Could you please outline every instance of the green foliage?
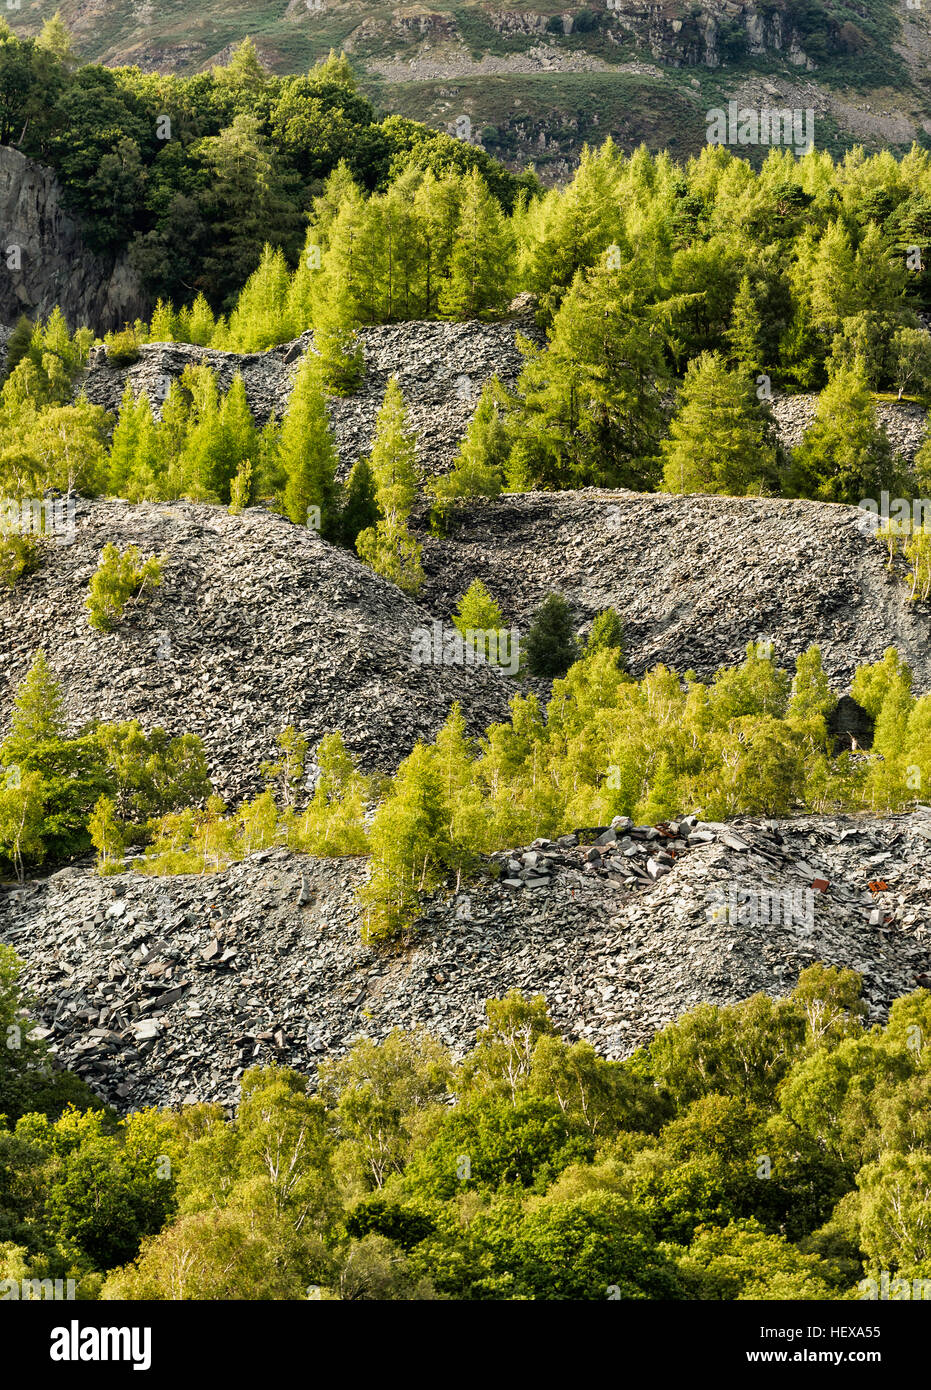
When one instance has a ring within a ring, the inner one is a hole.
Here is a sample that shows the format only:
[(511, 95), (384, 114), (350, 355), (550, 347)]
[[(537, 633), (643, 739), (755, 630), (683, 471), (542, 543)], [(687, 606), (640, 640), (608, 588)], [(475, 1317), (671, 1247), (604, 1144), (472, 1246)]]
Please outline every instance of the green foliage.
[(396, 584), (407, 593), (417, 594), (423, 582), (420, 545), (408, 529), (407, 521), (416, 496), (416, 438), (408, 426), (406, 409), (396, 376), (389, 380), (382, 406), (378, 412), (370, 463), (380, 518), (374, 527), (368, 527), (357, 534), (355, 543), (358, 556), (377, 573)]
[(864, 499), (880, 497), (883, 490), (896, 491), (897, 473), (889, 442), (884, 429), (877, 422), (875, 408), (863, 379), (852, 369), (842, 368), (837, 371), (819, 397), (814, 421), (793, 457), (790, 473), (791, 485), (798, 495), (855, 505)]
[(344, 485), (338, 530), (340, 544), (349, 549), (355, 549), (357, 539), (361, 532), (376, 526), (379, 518), (379, 512), (374, 479), (369, 458), (362, 457), (355, 462)]
[(121, 872), (125, 843), (120, 824), (116, 816), (115, 803), (111, 797), (101, 797), (96, 804), (89, 819), (88, 828), (93, 846), (97, 851), (97, 872), (103, 876)]
[(607, 608), (599, 612), (594, 619), (584, 650), (585, 658), (605, 650), (612, 651), (618, 664), (622, 666), (624, 657), (624, 622), (614, 608)]
[(12, 953), (0, 947), (0, 1035), (21, 1026), (22, 1047), (0, 1050), (0, 1096), (17, 1129), (0, 1126), (1, 1272), (69, 1271), (95, 1297), (174, 1299), (296, 1299), (313, 1283), (324, 1299), (551, 1299), (844, 1300), (865, 1275), (928, 1278), (929, 1150), (927, 1046), (913, 1046), (931, 1024), (927, 990), (896, 1000), (886, 1027), (863, 1028), (858, 978), (851, 972), (812, 966), (787, 999), (755, 998), (724, 1009), (704, 1007), (669, 1026), (626, 1063), (607, 1062), (587, 1044), (560, 1040), (540, 995), (487, 1001), (487, 1025), (460, 1064), (426, 1031), (393, 1030), (380, 1044), (361, 1037), (344, 1056), (322, 1063), (316, 1096), (295, 1071), (275, 1067), (245, 1072), (235, 1116), (209, 1104), (138, 1112), (119, 1122), (73, 1091), (79, 1107), (64, 1111), (48, 1095), (44, 1045), (30, 1042)]
[(442, 518), (451, 503), (475, 497), (497, 497), (502, 489), (503, 475), (510, 454), (511, 444), (498, 408), (500, 388), (495, 378), (484, 386), (475, 411), (470, 421), (450, 473), (432, 480), (429, 486), (436, 500), (438, 513)]
[(147, 735), (136, 721), (115, 725), (93, 724), (67, 737), (62, 689), (41, 650), (15, 695), (9, 735), (0, 746), (0, 849), (21, 879), (25, 863), (82, 852), (95, 845), (108, 872), (116, 866), (126, 844), (145, 841), (149, 819), (190, 806), (208, 797), (211, 791), (203, 745), (193, 734), (173, 737), (157, 726)]
[(690, 362), (667, 440), (663, 442), (664, 486), (669, 492), (703, 492), (739, 495), (776, 490), (776, 451), (771, 439), (772, 428), (740, 373), (728, 371), (721, 355), (707, 352)]
[(578, 655), (579, 648), (568, 603), (562, 595), (554, 593), (547, 596), (535, 614), (523, 643), (523, 652), (528, 671), (535, 676), (551, 678), (564, 676)]
[(453, 617), (454, 626), (465, 638), (469, 632), (481, 633), (502, 630), (504, 626), (504, 618), (500, 608), (481, 580), (475, 580), (463, 596)]
[(12, 590), (20, 578), (38, 569), (41, 563), (41, 546), (34, 536), (27, 534), (8, 533), (0, 529), (0, 583)]
[(32, 321), (25, 315), (20, 315), (7, 341), (4, 363), (4, 379), (11, 374), (21, 360), (28, 355), (32, 343), (35, 327)]
[(128, 325), (118, 332), (106, 334), (104, 340), (107, 352), (107, 358), (109, 363), (116, 367), (127, 367), (138, 361), (141, 354), (138, 336), (132, 327)]
[(101, 631), (110, 631), (122, 619), (127, 604), (139, 602), (148, 592), (159, 587), (162, 579), (162, 569), (167, 556), (151, 557), (141, 563), (138, 547), (130, 546), (122, 553), (111, 542), (102, 549), (98, 567), (91, 579), (86, 603), (89, 625)]
[(278, 440), (278, 466), (284, 478), (283, 504), (285, 512), (297, 525), (313, 525), (326, 538), (331, 538), (337, 525), (337, 505), (336, 472), (338, 458), (330, 430), (322, 389), (319, 365), (310, 353), (301, 360)]

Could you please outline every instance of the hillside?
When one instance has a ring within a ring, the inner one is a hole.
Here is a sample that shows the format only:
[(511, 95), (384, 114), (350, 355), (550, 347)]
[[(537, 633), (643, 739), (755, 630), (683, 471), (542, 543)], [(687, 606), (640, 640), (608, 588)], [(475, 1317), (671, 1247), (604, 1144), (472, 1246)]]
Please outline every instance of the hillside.
[(798, 501), (627, 494), (577, 493), (506, 498), (468, 510), (446, 541), (425, 538), (426, 602), (443, 612), (476, 576), (495, 594), (510, 619), (522, 625), (553, 587), (564, 593), (582, 622), (611, 605), (624, 616), (629, 667), (639, 673), (658, 663), (707, 677), (722, 665), (739, 662), (749, 641), (772, 640), (777, 660), (788, 662), (813, 643), (820, 645), (825, 669), (832, 681), (842, 686), (859, 662), (879, 659), (890, 644), (908, 656), (922, 690), (931, 685), (927, 611), (909, 602), (907, 586), (887, 566), (887, 553), (878, 541), (863, 532), (863, 513), (855, 508)]
[[(322, 542), (314, 532), (256, 508), (233, 518), (222, 508), (192, 505), (78, 501), (75, 543), (51, 547), (43, 567), (0, 596), (1, 721), (6, 725), (13, 695), (37, 648), (43, 645), (63, 681), (71, 720), (138, 718), (146, 727), (158, 723), (174, 734), (193, 732), (204, 738), (218, 792), (235, 800), (260, 785), (259, 763), (274, 754), (276, 735), (290, 723), (300, 727), (314, 743), (337, 726), (368, 767), (393, 768), (418, 738), (432, 738), (458, 697), (475, 731), (505, 715), (511, 686), (497, 666), (472, 666), (465, 683), (458, 669), (412, 662), (412, 633), (435, 616), (345, 552)], [(167, 553), (162, 586), (148, 603), (111, 634), (93, 631), (82, 605), (103, 545), (136, 545), (144, 555)]]
[[(61, 7), (81, 57), (153, 71), (195, 72), (227, 57), (231, 46), (246, 35), (253, 37), (265, 65), (279, 73), (302, 71), (335, 47), (345, 49), (363, 75), (366, 90), (380, 106), (455, 133), (457, 120), (468, 115), (473, 137), (515, 170), (532, 160), (546, 182), (565, 177), (585, 142), (598, 143), (610, 134), (627, 150), (641, 142), (688, 156), (704, 143), (707, 111), (735, 99), (741, 107), (782, 106), (815, 110), (817, 145), (835, 152), (854, 143), (903, 149), (927, 136), (931, 105), (927, 79), (928, 12), (881, 0), (864, 0), (856, 6), (783, 0), (770, 4), (675, 0), (661, 8), (631, 0), (608, 6), (572, 7), (459, 3), (399, 7), (348, 0), (237, 0), (233, 3), (179, 1), (141, 8), (129, 0), (63, 0)], [(46, 13), (38, 0), (27, 0), (8, 17), (16, 33), (35, 32)]]
[[(791, 821), (620, 828), (602, 836), (602, 849), (587, 849), (593, 831), (498, 856), (487, 863), (503, 874), (498, 883), (483, 873), (459, 898), (443, 893), (428, 899), (407, 946), (388, 952), (360, 945), (354, 889), (365, 877), (363, 860), (313, 860), (267, 850), (219, 875), (149, 880), (128, 874), (103, 881), (83, 867), (62, 870), (47, 881), (0, 895), (0, 940), (16, 947), (28, 960), (25, 982), (38, 999), (38, 1016), (60, 1059), (121, 1108), (209, 1100), (232, 1105), (243, 1068), (275, 1062), (312, 1073), (318, 1061), (342, 1054), (360, 1033), (379, 1041), (393, 1028), (425, 1026), (460, 1053), (473, 1043), (487, 1000), (513, 989), (543, 993), (562, 1036), (586, 1040), (607, 1056), (626, 1056), (662, 1026), (702, 1002), (732, 1004), (761, 989), (778, 997), (792, 988), (800, 970), (814, 961), (861, 971), (870, 1022), (882, 1021), (892, 1000), (931, 980), (926, 864), (931, 819), (918, 815), (879, 820), (867, 817), (805, 817)], [(734, 921), (714, 907), (735, 895)], [(892, 886), (877, 893), (866, 886), (880, 876)], [(762, 893), (773, 909), (758, 917)], [(810, 891), (816, 878), (829, 886)]]
[[(423, 537), (427, 585), (415, 603), (350, 555), (274, 514), (254, 507), (238, 518), (215, 506), (79, 500), (74, 543), (50, 547), (43, 567), (0, 595), (0, 728), (5, 732), (16, 685), (43, 643), (66, 692), (68, 712), (75, 727), (92, 718), (129, 719), (202, 736), (218, 791), (235, 801), (260, 787), (259, 765), (274, 754), (275, 735), (292, 723), (314, 743), (335, 727), (368, 768), (393, 769), (418, 738), (431, 739), (458, 698), (474, 733), (503, 718), (517, 683), (493, 666), (416, 665), (412, 660), (413, 632), (438, 620), (448, 625), (452, 611), (474, 578), (481, 578), (502, 605), (506, 621), (526, 633), (533, 610), (554, 587), (566, 594), (579, 628), (611, 605), (624, 619), (628, 662), (635, 674), (659, 663), (708, 678), (721, 666), (740, 662), (748, 642), (771, 640), (777, 661), (789, 664), (812, 643), (820, 644), (826, 673), (839, 694), (847, 688), (853, 669), (894, 645), (913, 668), (916, 694), (931, 689), (930, 619), (925, 606), (909, 603), (907, 585), (888, 570), (886, 552), (862, 530), (857, 509), (779, 500), (559, 493), (512, 496), (472, 508), (450, 540)], [(102, 548), (107, 542), (167, 555), (163, 584), (150, 600), (109, 635), (91, 630), (82, 605)]]
[[(328, 410), (344, 473), (371, 445), (375, 419), (391, 375), (396, 376), (408, 406), (411, 425), (418, 438), (420, 465), (425, 476), (448, 472), (485, 381), (496, 375), (508, 385), (515, 382), (523, 360), (514, 340), (517, 332), (537, 336), (531, 315), (518, 311), (506, 321), (494, 324), (429, 322), (364, 328), (359, 334), (365, 358), (365, 374), (358, 390), (346, 397), (330, 397)], [(167, 391), (166, 381), (178, 379), (188, 365), (204, 361), (215, 371), (220, 390), (228, 390), (236, 371), (242, 375), (252, 413), (259, 424), (265, 424), (272, 412), (280, 419), (285, 413), (298, 361), (312, 345), (312, 332), (267, 353), (240, 354), (200, 348), (182, 343), (141, 345), (139, 360), (129, 367), (110, 364), (105, 351), (98, 349), (76, 387), (95, 403), (116, 414), (128, 379), (137, 397), (144, 390), (156, 407)]]

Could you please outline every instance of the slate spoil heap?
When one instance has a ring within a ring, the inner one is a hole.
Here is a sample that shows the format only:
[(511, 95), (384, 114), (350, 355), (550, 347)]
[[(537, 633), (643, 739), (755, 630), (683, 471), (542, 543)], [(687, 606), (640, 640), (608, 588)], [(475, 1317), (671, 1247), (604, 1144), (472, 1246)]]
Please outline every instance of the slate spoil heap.
[[(390, 377), (396, 375), (409, 410), (409, 425), (418, 438), (418, 463), (424, 477), (449, 471), (485, 381), (496, 375), (507, 385), (514, 385), (524, 360), (516, 344), (516, 332), (539, 338), (531, 313), (517, 300), (510, 319), (492, 324), (445, 322), (408, 323), (364, 328), (358, 332), (365, 359), (365, 375), (358, 390), (347, 398), (329, 397), (327, 406), (344, 476), (358, 457), (370, 451), (376, 418)], [(186, 367), (202, 362), (214, 369), (221, 391), (228, 390), (235, 372), (241, 373), (252, 412), (261, 426), (274, 414), (280, 419), (286, 410), (299, 360), (312, 347), (313, 335), (309, 330), (293, 341), (261, 353), (238, 354), (181, 343), (142, 345), (139, 360), (128, 368), (109, 361), (104, 347), (95, 349), (77, 387), (93, 403), (117, 414), (127, 378), (137, 396), (145, 389), (157, 412), (166, 393), (165, 379), (179, 379)]]
[(931, 813), (886, 818), (807, 816), (791, 820), (702, 823), (691, 817), (653, 827), (616, 823), (488, 857), (474, 882), (428, 897), (410, 941), (382, 949), (362, 944), (355, 890), (368, 872), (364, 859), (317, 860), (268, 849), (214, 876), (153, 879), (130, 874), (102, 880), (85, 867), (73, 867), (0, 896), (0, 938), (28, 961), (23, 981), (35, 999), (35, 1015), (59, 1058), (120, 1109), (204, 1099), (233, 1105), (243, 1068), (277, 1061), (312, 1074), (319, 1059), (344, 1052), (361, 1033), (380, 1040), (391, 1028), (424, 1025), (460, 1053), (473, 1043), (485, 1000), (513, 988), (542, 993), (563, 1036), (586, 1039), (607, 1056), (625, 1057), (663, 1025), (704, 1001), (726, 1005), (762, 990), (778, 996), (791, 990), (801, 969), (815, 961), (861, 972), (870, 1022), (881, 1021), (894, 997), (931, 983), (931, 880), (926, 869)]
[(474, 501), (457, 514), (446, 538), (422, 532), (426, 581), (420, 600), (435, 611), (446, 613), (476, 578), (482, 581), (522, 633), (547, 593), (556, 588), (568, 599), (577, 627), (589, 623), (600, 609), (613, 605), (624, 619), (627, 666), (635, 676), (661, 662), (679, 673), (691, 669), (707, 680), (721, 667), (741, 663), (748, 642), (770, 639), (776, 663), (787, 666), (813, 642), (820, 646), (824, 669), (836, 690), (843, 691), (858, 665), (879, 660), (888, 646), (895, 646), (914, 671), (916, 692), (931, 688), (931, 610), (927, 603), (910, 603), (910, 567), (899, 556), (892, 570), (884, 544), (865, 530), (865, 513), (853, 506), (789, 499), (585, 491), (508, 495), (492, 501)]
[[(172, 734), (193, 733), (203, 738), (216, 790), (233, 806), (262, 789), (260, 763), (276, 756), (276, 736), (291, 723), (307, 736), (311, 747), (336, 727), (365, 768), (393, 769), (418, 739), (432, 740), (458, 698), (473, 733), (506, 716), (514, 686), (496, 665), (478, 663), (467, 668), (413, 662), (413, 632), (432, 623), (435, 616), (345, 551), (322, 542), (314, 531), (255, 507), (236, 517), (221, 507), (186, 503), (142, 504), (78, 498), (73, 543), (48, 546), (40, 570), (23, 578), (12, 591), (0, 587), (0, 729), (5, 734), (16, 689), (41, 646), (61, 679), (72, 729), (91, 719), (138, 719), (147, 729), (159, 724)], [(142, 556), (166, 554), (161, 585), (142, 604), (130, 606), (111, 633), (91, 629), (84, 606), (90, 580), (106, 543), (137, 546)]]

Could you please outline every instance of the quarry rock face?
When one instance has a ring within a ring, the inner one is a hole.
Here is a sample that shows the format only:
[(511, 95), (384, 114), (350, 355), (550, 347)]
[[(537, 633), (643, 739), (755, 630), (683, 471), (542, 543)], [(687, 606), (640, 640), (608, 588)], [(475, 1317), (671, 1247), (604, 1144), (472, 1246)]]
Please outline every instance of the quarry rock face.
[(761, 991), (780, 997), (792, 989), (800, 971), (813, 962), (856, 969), (863, 977), (868, 1023), (881, 1022), (895, 997), (931, 983), (929, 846), (931, 815), (920, 813), (883, 819), (849, 816), (701, 823), (694, 816), (656, 826), (634, 826), (626, 819), (487, 858), (473, 883), (431, 895), (407, 941), (388, 948), (363, 945), (355, 889), (366, 879), (363, 859), (318, 860), (267, 849), (219, 874), (152, 879), (130, 872), (104, 880), (82, 865), (0, 895), (0, 938), (27, 960), (24, 983), (36, 1001), (35, 1018), (59, 1058), (120, 1109), (204, 1100), (233, 1105), (243, 1068), (277, 1062), (313, 1075), (319, 1060), (342, 1054), (361, 1034), (380, 1041), (392, 1028), (424, 1025), (460, 1054), (473, 1044), (487, 1000), (515, 988), (544, 995), (556, 1027), (567, 1040), (585, 1039), (606, 1056), (623, 1057), (698, 1003), (729, 1004)]
[[(62, 193), (53, 172), (8, 147), (0, 146), (0, 237), (5, 255), (0, 261), (0, 322), (10, 325), (23, 313), (32, 318), (47, 316), (58, 304), (72, 329), (86, 323), (102, 334), (148, 313), (150, 305), (125, 255), (110, 261), (93, 253), (85, 244), (79, 227), (64, 207)], [(7, 268), (7, 254), (10, 247), (18, 248), (18, 269)]]

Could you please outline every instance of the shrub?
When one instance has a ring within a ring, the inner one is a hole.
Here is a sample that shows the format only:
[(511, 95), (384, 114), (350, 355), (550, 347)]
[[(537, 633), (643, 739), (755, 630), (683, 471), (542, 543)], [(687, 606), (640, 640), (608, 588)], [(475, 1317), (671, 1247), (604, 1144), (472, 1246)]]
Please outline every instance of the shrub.
[(0, 583), (11, 589), (23, 575), (35, 571), (40, 565), (40, 547), (35, 537), (29, 535), (7, 534), (0, 532)]
[(114, 544), (107, 544), (102, 551), (99, 566), (90, 582), (88, 597), (85, 604), (88, 610), (90, 626), (108, 632), (120, 619), (128, 602), (139, 602), (147, 591), (159, 587), (162, 576), (162, 567), (166, 557), (151, 557), (141, 564), (138, 548), (131, 545), (122, 555)]
[(108, 362), (115, 366), (128, 366), (138, 361), (140, 356), (140, 346), (136, 331), (127, 324), (122, 331), (105, 335), (105, 342)]

